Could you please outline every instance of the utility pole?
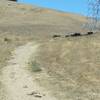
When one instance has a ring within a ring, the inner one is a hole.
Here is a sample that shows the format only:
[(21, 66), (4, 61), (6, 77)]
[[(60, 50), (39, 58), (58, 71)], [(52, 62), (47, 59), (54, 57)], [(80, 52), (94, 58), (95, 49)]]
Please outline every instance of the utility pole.
[(99, 26), (98, 28), (98, 24), (100, 21), (99, 22), (100, 18), (100, 0), (88, 0), (88, 16), (87, 17), (88, 21), (87, 26), (90, 31), (94, 31), (98, 30)]

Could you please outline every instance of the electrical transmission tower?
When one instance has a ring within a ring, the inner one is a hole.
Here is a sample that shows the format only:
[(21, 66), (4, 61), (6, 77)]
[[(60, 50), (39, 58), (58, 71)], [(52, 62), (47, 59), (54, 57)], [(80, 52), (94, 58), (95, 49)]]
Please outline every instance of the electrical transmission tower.
[(89, 26), (87, 26), (91, 32), (92, 31), (98, 30), (99, 26), (98, 28), (99, 24), (100, 20), (99, 22), (100, 18), (100, 0), (88, 0), (88, 17), (87, 15), (88, 20), (88, 24), (87, 25)]

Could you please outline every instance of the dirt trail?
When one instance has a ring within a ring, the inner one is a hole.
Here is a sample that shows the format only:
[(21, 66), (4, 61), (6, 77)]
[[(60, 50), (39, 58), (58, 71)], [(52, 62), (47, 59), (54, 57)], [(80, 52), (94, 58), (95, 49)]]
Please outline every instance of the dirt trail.
[(34, 78), (26, 68), (27, 68), (27, 64), (29, 59), (32, 54), (34, 54), (34, 58), (35, 57), (37, 49), (38, 49), (39, 45), (35, 43), (29, 43), (23, 46), (18, 47), (15, 51), (12, 52), (12, 59), (7, 63), (9, 63), (8, 66), (6, 66), (3, 70), (3, 79), (2, 81), (5, 86), (7, 92), (6, 96), (6, 100), (56, 100), (55, 97), (52, 97), (49, 92), (50, 91), (47, 91), (41, 87), (37, 84), (36, 83), (34, 80)]

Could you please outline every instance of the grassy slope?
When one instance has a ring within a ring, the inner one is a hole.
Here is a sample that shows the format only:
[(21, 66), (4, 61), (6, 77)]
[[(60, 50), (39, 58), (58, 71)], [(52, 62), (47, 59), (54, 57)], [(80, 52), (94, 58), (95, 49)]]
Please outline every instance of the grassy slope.
[[(34, 6), (34, 7), (28, 5), (18, 4), (17, 3), (3, 0), (1, 0), (0, 3), (0, 42), (1, 54), (3, 57), (2, 61), (0, 62), (3, 63), (7, 56), (5, 58), (4, 53), (6, 56), (6, 49), (8, 53), (7, 54), (8, 56), (11, 47), (15, 47), (20, 41), (20, 43), (24, 43), (24, 41), (28, 41), (33, 39), (37, 40), (41, 40), (49, 38), (51, 38), (52, 34), (56, 33), (58, 34), (62, 34), (73, 28), (73, 30), (76, 29), (74, 30), (80, 29), (79, 26), (87, 20), (83, 19), (85, 18), (81, 16), (68, 13), (63, 13), (47, 9), (45, 9), (37, 7)], [(11, 42), (7, 43), (5, 43), (4, 38), (6, 38), (7, 37), (11, 39)], [(78, 19), (76, 18), (79, 17)], [(77, 27), (76, 25), (77, 22)]]
[(58, 100), (99, 100), (100, 98), (100, 56), (99, 54), (100, 50), (100, 35), (99, 33), (91, 36), (77, 37), (73, 38), (57, 39), (49, 41), (43, 44), (40, 49), (39, 54), (36, 58), (38, 60), (34, 61), (37, 62), (41, 69), (42, 68), (49, 74), (49, 78), (44, 75), (42, 75), (42, 73), (39, 75), (36, 74), (36, 80), (43, 86), (51, 90), (52, 90), (53, 95), (56, 95), (58, 98)]
[[(27, 38), (23, 37), (25, 38), (15, 35), (13, 35), (9, 33), (0, 33), (0, 100), (5, 100), (4, 95), (7, 96), (4, 94), (6, 94), (3, 88), (4, 87), (2, 83), (1, 76), (2, 72), (1, 74), (2, 70), (2, 69), (7, 63), (8, 59), (10, 59), (11, 55), (11, 51), (15, 49), (13, 48), (15, 48), (20, 45), (24, 44), (30, 41), (30, 39), (26, 37)], [(8, 39), (7, 40), (7, 41), (4, 40)]]
[[(84, 73), (81, 75), (78, 73), (83, 71), (83, 69), (87, 71), (86, 69), (88, 65), (89, 66), (89, 70), (91, 70), (91, 64), (92, 60), (95, 62), (94, 60), (97, 59), (98, 62), (98, 57), (96, 59), (96, 52), (98, 53), (98, 51), (96, 51), (95, 46), (99, 51), (99, 36), (87, 38), (69, 39), (53, 40), (48, 42), (48, 39), (51, 39), (51, 36), (55, 33), (60, 34), (64, 34), (69, 31), (81, 31), (81, 26), (87, 21), (81, 16), (68, 13), (63, 13), (47, 9), (40, 8), (38, 7), (34, 7), (26, 5), (18, 4), (11, 2), (6, 2), (2, 0), (0, 2), (0, 70), (5, 65), (7, 60), (9, 59), (11, 51), (17, 46), (25, 43), (34, 39), (35, 40), (45, 40), (45, 43), (43, 42), (38, 60), (38, 61), (43, 68), (45, 68), (51, 77), (52, 78), (38, 79), (44, 81), (40, 81), (40, 83), (50, 87), (49, 89), (54, 91), (53, 93), (62, 100), (61, 98), (63, 98), (63, 100), (67, 98), (71, 98), (71, 93), (72, 93), (74, 94), (72, 98), (76, 97), (81, 94), (77, 91), (82, 90), (83, 92), (84, 87), (81, 89), (75, 84), (80, 84), (80, 85), (84, 84), (84, 78), (80, 77), (84, 77)], [(84, 57), (84, 62), (77, 62), (83, 55)], [(5, 94), (0, 86), (0, 91), (1, 95)], [(6, 38), (10, 39), (10, 41), (6, 42), (3, 40)], [(93, 57), (88, 53), (91, 52), (95, 58), (94, 59), (90, 58)], [(81, 66), (86, 66), (82, 69), (80, 68), (81, 63), (84, 64)], [(91, 38), (92, 38), (95, 43), (93, 45)], [(90, 61), (90, 65), (87, 63), (85, 63), (89, 60)], [(90, 78), (93, 71), (91, 71), (90, 75), (89, 79)], [(0, 100), (3, 100), (1, 96), (0, 95)], [(60, 96), (57, 94), (61, 93), (61, 95)], [(79, 67), (80, 71), (77, 71)], [(78, 49), (80, 52), (77, 51), (77, 47)], [(91, 50), (92, 46), (94, 46), (93, 49), (92, 48)], [(85, 54), (86, 56), (88, 58), (85, 58)], [(88, 76), (87, 73), (85, 77)], [(73, 92), (77, 93), (75, 95)], [(74, 73), (76, 74), (74, 76), (73, 72)], [(98, 39), (94, 39), (94, 38), (98, 38)], [(96, 79), (95, 77), (94, 75), (94, 79)], [(69, 82), (67, 85), (67, 81)], [(79, 81), (82, 80), (82, 82)], [(88, 40), (90, 39), (91, 41)], [(86, 53), (84, 52), (87, 51)], [(77, 77), (78, 74), (78, 79)]]

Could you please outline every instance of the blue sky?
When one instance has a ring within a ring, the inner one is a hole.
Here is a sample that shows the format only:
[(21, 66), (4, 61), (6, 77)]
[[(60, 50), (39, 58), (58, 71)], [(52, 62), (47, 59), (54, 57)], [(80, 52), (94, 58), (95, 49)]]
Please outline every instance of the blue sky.
[(80, 14), (86, 15), (87, 11), (87, 4), (88, 0), (18, 0), (18, 2), (25, 3), (27, 3), (37, 5), (43, 7), (55, 9), (67, 12), (79, 13)]

